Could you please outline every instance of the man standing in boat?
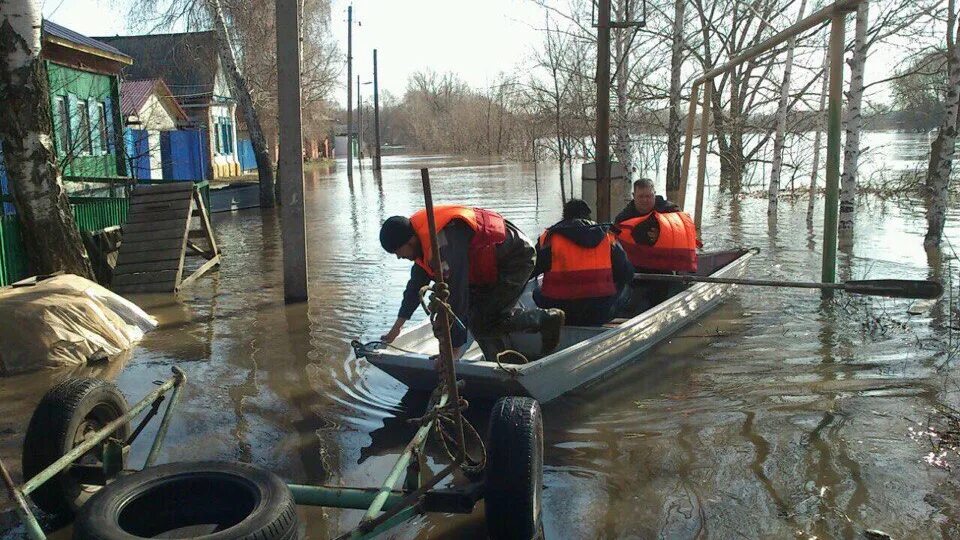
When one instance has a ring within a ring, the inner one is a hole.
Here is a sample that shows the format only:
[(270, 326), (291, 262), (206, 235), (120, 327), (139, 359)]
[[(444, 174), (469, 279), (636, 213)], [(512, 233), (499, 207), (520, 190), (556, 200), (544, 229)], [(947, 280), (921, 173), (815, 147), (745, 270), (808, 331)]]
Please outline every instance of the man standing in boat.
[(583, 200), (572, 199), (563, 206), (563, 219), (546, 230), (540, 237), (537, 247), (537, 263), (535, 275), (544, 274), (542, 283), (533, 293), (534, 302), (541, 308), (560, 308), (565, 311), (567, 324), (590, 326), (602, 325), (615, 317), (625, 291), (633, 278), (634, 270), (618, 240), (608, 225), (601, 225), (591, 220), (591, 210)]
[[(536, 251), (527, 237), (511, 223), (495, 212), (465, 206), (439, 205), (434, 208), (443, 275), (451, 293), (448, 300), (457, 319), (450, 326), (455, 359), (459, 357), (467, 339), (467, 328), (472, 333), (489, 361), (506, 348), (503, 338), (507, 333), (521, 331), (541, 334), (543, 355), (557, 348), (564, 319), (563, 311), (556, 309), (515, 310), (514, 306), (524, 289), (534, 269), (536, 258)], [(380, 231), (380, 241), (384, 251), (414, 262), (396, 322), (381, 339), (388, 343), (392, 342), (418, 307), (420, 289), (432, 282), (431, 250), (426, 211), (421, 209), (410, 217), (392, 216), (384, 222)]]
[[(673, 203), (656, 194), (652, 179), (642, 178), (634, 182), (633, 199), (616, 217), (619, 239), (631, 262), (638, 272), (653, 273), (695, 272), (697, 268), (697, 248), (701, 246), (692, 218)], [(644, 295), (634, 294), (635, 298), (645, 297), (647, 305), (654, 305), (666, 299), (670, 295), (671, 289), (669, 282), (635, 282), (635, 287), (644, 291)]]

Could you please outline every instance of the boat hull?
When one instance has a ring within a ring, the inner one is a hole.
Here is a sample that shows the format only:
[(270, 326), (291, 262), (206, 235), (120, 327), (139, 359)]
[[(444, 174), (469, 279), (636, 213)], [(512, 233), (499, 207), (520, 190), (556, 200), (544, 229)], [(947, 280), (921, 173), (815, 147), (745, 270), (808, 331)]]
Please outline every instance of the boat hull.
[[(646, 356), (652, 348), (717, 307), (731, 292), (736, 285), (708, 283), (695, 283), (659, 304), (613, 327), (564, 327), (564, 341), (569, 345), (548, 356), (523, 365), (503, 365), (486, 361), (458, 361), (457, 376), (464, 381), (463, 395), (475, 399), (492, 399), (507, 395), (527, 395), (544, 403), (574, 389), (603, 379), (628, 363), (637, 361)], [(428, 323), (424, 322), (401, 335), (393, 344), (405, 351), (389, 348), (360, 348), (358, 354), (412, 389), (432, 390), (437, 383), (437, 376), (429, 357), (437, 352), (437, 345)], [(709, 257), (718, 257), (722, 261), (730, 260), (708, 275), (716, 277), (742, 277), (749, 259), (756, 253), (750, 249), (701, 255), (701, 266), (706, 266)], [(480, 359), (478, 350), (473, 353)], [(465, 357), (472, 356), (469, 350)]]

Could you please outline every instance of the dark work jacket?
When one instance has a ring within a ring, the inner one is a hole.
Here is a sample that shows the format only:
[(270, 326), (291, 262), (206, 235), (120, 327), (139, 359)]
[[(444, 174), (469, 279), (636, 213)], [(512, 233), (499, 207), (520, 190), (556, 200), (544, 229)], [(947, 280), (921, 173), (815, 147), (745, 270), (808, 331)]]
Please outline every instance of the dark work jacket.
[[(661, 213), (668, 213), (681, 211), (679, 206), (657, 194), (655, 198), (655, 203), (654, 210)], [(626, 220), (643, 216), (636, 209), (632, 199), (627, 204), (615, 218), (614, 223), (620, 223)]]
[[(634, 270), (619, 242), (614, 242), (611, 246), (611, 261), (613, 277), (617, 292), (614, 296), (571, 300), (558, 300), (544, 296), (538, 284), (533, 294), (534, 301), (540, 308), (560, 308), (566, 312), (566, 324), (579, 325), (599, 325), (609, 321), (614, 317), (617, 301), (624, 289), (632, 281)], [(589, 220), (576, 219), (562, 221), (547, 229), (550, 233), (560, 235), (583, 247), (595, 247), (602, 242), (609, 227)], [(535, 277), (550, 270), (552, 261), (551, 246), (542, 246), (538, 241), (537, 250), (537, 265), (534, 272)]]
[[(443, 264), (442, 271), (450, 293), (448, 300), (456, 316), (465, 325), (469, 326), (468, 314), (469, 310), (469, 245), (475, 233), (469, 225), (460, 220), (453, 220), (438, 232), (438, 243)], [(532, 249), (525, 237), (512, 223), (506, 220), (506, 239), (496, 247), (498, 272), (506, 271), (515, 266), (514, 259), (532, 254)], [(410, 277), (405, 289), (398, 317), (409, 320), (419, 306), (419, 290), (424, 286), (430, 284), (432, 280), (423, 268), (413, 263)], [(454, 320), (451, 327), (452, 346), (457, 347), (466, 343), (467, 330)]]

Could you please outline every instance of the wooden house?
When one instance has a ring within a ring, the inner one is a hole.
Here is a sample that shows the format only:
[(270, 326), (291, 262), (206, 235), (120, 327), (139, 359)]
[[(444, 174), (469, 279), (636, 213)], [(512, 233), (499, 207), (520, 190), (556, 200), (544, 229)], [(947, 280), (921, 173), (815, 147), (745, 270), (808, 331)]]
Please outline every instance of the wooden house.
[(98, 178), (127, 176), (121, 141), (121, 126), (119, 104), (119, 73), (133, 62), (132, 58), (106, 43), (84, 36), (57, 24), (44, 20), (42, 30), (42, 55), (48, 76), (55, 144), (60, 167), (65, 177), (89, 177)]
[(217, 52), (216, 38), (213, 31), (169, 34), (103, 37), (97, 38), (133, 58), (134, 62), (122, 71), (125, 79), (163, 79), (195, 128), (203, 134), (210, 178), (222, 178), (240, 175), (240, 168), (237, 150), (235, 117), (236, 101), (233, 97)]

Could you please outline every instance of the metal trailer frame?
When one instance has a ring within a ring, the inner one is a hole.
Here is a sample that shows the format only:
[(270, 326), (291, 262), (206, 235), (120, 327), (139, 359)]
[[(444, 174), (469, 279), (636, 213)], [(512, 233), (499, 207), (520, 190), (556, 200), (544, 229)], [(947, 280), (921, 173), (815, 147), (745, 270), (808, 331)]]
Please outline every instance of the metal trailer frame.
[[(452, 464), (424, 482), (422, 478), (424, 447), (436, 421), (429, 412), (445, 407), (449, 394), (443, 393), (431, 400), (426, 421), (407, 445), (380, 488), (364, 488), (314, 485), (287, 484), (297, 505), (350, 509), (365, 509), (366, 513), (356, 528), (340, 538), (373, 538), (417, 514), (428, 512), (471, 513), (476, 503), (483, 495), (483, 481), (473, 481), (461, 488), (431, 489), (441, 480), (452, 474), (458, 464)], [(20, 519), (25, 526), (27, 535), (32, 540), (43, 540), (47, 538), (27, 502), (27, 496), (59, 473), (71, 467), (74, 462), (100, 443), (106, 441), (101, 468), (83, 470), (84, 476), (105, 481), (124, 470), (129, 447), (153, 417), (157, 415), (168, 390), (172, 393), (143, 468), (153, 465), (166, 434), (171, 415), (186, 379), (184, 372), (173, 366), (173, 376), (130, 408), (123, 416), (111, 422), (45, 469), (19, 486), (15, 485), (1, 460), (0, 473)], [(149, 410), (126, 442), (109, 437), (121, 427), (134, 419), (149, 406)]]

